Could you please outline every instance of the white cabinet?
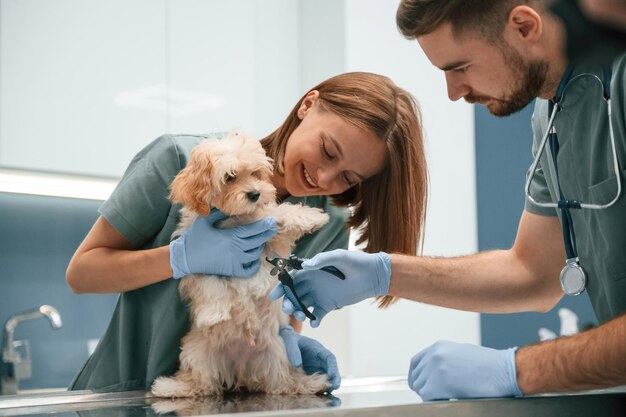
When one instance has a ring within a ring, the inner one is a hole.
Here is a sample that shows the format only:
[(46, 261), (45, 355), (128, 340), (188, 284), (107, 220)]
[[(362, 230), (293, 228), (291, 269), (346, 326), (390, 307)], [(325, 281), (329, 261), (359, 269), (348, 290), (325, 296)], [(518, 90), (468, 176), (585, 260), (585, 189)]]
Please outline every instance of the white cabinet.
[(166, 126), (164, 112), (155, 109), (135, 108), (131, 111), (122, 104), (126, 93), (162, 84), (166, 81), (164, 45), (165, 33), (165, 0), (107, 0), (2, 0), (0, 30), (0, 80), (1, 96), (0, 119), (0, 165), (18, 168), (108, 176), (120, 176), (133, 153), (151, 138), (163, 132)]
[(287, 0), (63, 0), (1, 0), (0, 8), (0, 166), (17, 168), (100, 176), (120, 177), (133, 155), (151, 140), (163, 133), (199, 133), (228, 130), (237, 127), (256, 135), (264, 135), (277, 128), (299, 96), (298, 31), (298, 2)]
[(297, 17), (298, 3), (292, 0), (187, 0), (169, 2), (168, 34), (170, 101), (170, 124), (167, 129), (176, 132), (196, 133), (222, 131), (239, 128), (260, 137), (268, 134), (280, 125), (300, 95), (298, 82), (299, 78)]

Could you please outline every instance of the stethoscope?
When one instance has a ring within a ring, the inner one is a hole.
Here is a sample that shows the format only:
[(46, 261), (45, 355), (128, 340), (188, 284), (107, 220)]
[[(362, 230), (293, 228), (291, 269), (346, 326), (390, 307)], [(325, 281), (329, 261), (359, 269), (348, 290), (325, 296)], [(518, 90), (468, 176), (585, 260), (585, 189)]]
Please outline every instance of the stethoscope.
[[(611, 72), (609, 68), (604, 69), (604, 83), (596, 74), (584, 73), (571, 78), (573, 68), (569, 67), (565, 73), (558, 87), (555, 99), (549, 102), (549, 119), (547, 128), (530, 169), (530, 174), (526, 182), (525, 189), (526, 197), (534, 204), (540, 207), (551, 208), (557, 208), (561, 210), (561, 222), (567, 258), (566, 263), (560, 274), (560, 283), (565, 294), (575, 296), (585, 291), (587, 280), (585, 272), (579, 263), (579, 259), (577, 254), (576, 241), (570, 209), (584, 209), (599, 210), (606, 209), (614, 205), (621, 195), (621, 180), (611, 116), (611, 107), (610, 90)], [(616, 196), (606, 204), (592, 204), (583, 202), (579, 200), (569, 200), (564, 197), (560, 185), (557, 164), (557, 157), (559, 146), (556, 129), (554, 123), (556, 115), (561, 107), (567, 89), (574, 81), (584, 77), (591, 77), (599, 82), (602, 88), (603, 98), (607, 104), (607, 114), (609, 122), (609, 130), (612, 149), (613, 163), (617, 184)], [(551, 156), (554, 163), (555, 175), (559, 193), (559, 202), (538, 202), (530, 195), (530, 186), (536, 172), (537, 166), (544, 151), (548, 140), (550, 141)]]

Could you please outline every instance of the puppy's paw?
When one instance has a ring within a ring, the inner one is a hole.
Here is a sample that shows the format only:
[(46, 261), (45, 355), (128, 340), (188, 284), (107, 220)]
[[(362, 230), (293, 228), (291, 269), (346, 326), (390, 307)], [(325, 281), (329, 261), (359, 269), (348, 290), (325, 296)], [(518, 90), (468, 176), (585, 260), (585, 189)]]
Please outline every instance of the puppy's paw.
[(169, 398), (174, 398), (191, 397), (194, 395), (191, 387), (185, 382), (173, 377), (158, 377), (152, 385), (151, 390), (152, 394), (158, 397)]
[(303, 376), (303, 378), (300, 382), (297, 387), (297, 394), (317, 394), (327, 392), (331, 385), (326, 374), (319, 374), (315, 373), (317, 374)]
[(262, 390), (268, 394), (311, 395), (327, 392), (331, 385), (326, 375), (320, 374), (306, 375), (299, 370), (301, 372), (294, 373), (281, 383), (277, 383), (277, 381), (267, 381), (267, 386)]

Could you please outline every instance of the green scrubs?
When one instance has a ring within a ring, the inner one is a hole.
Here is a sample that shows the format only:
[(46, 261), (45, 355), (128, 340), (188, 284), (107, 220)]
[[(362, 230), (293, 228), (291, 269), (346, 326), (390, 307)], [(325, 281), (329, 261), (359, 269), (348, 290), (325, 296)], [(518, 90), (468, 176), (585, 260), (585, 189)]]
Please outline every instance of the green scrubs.
[[(625, 105), (626, 83), (626, 54), (614, 61), (612, 68), (611, 91), (612, 121), (622, 184), (622, 194), (616, 204), (609, 208), (600, 210), (580, 209), (571, 209), (580, 264), (587, 274), (587, 290), (597, 317), (601, 323), (626, 312), (626, 182), (626, 112)], [(572, 81), (565, 95), (562, 109), (554, 119), (559, 142), (557, 165), (560, 183), (565, 198), (595, 204), (607, 204), (616, 194), (617, 184), (614, 172), (606, 102), (602, 98), (600, 83), (588, 76)], [(555, 168), (547, 144), (532, 183), (531, 194), (538, 202), (559, 201), (556, 183)], [(535, 156), (548, 125), (548, 100), (537, 100), (532, 122), (534, 137), (533, 153)], [(557, 215), (557, 209), (541, 208), (526, 200), (526, 211), (544, 215)], [(571, 78), (582, 73), (592, 73), (605, 80), (601, 68), (576, 67)]]
[[(121, 294), (109, 326), (94, 352), (70, 385), (70, 389), (115, 390), (147, 390), (157, 376), (173, 374), (178, 368), (178, 360), (181, 339), (188, 330), (189, 318), (188, 310), (179, 297), (177, 280), (170, 279), (139, 289)], [(150, 144), (135, 156), (117, 187), (109, 198), (99, 209), (100, 214), (136, 247), (142, 249), (161, 247), (169, 244), (171, 236), (179, 220), (180, 205), (172, 205), (167, 198), (170, 184), (177, 173), (186, 165), (192, 148), (202, 140), (204, 136), (178, 135), (164, 135)], [(348, 230), (344, 227), (349, 211), (332, 206), (328, 197), (317, 196), (304, 198), (289, 197), (286, 201), (293, 203), (300, 202), (313, 207), (321, 208), (330, 215), (330, 222), (320, 230), (305, 236), (298, 241), (294, 253), (301, 257), (311, 257), (320, 252), (348, 246)]]

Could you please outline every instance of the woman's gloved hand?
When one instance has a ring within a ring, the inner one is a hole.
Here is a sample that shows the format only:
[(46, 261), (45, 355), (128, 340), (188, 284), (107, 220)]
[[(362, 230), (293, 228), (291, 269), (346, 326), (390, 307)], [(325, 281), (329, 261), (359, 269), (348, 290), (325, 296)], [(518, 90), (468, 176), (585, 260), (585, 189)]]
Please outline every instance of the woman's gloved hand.
[(326, 349), (322, 344), (315, 340), (299, 334), (295, 332), (291, 326), (280, 327), (279, 334), (284, 342), (288, 358), (293, 367), (302, 367), (305, 373), (309, 375), (316, 373), (326, 374), (331, 384), (329, 392), (339, 388), (341, 381), (336, 359), (333, 353)]
[(275, 218), (266, 218), (250, 224), (223, 229), (216, 227), (216, 223), (227, 217), (224, 213), (214, 208), (208, 216), (200, 216), (192, 224), (180, 237), (170, 243), (170, 262), (173, 272), (173, 278), (178, 279), (186, 275), (195, 274), (247, 277), (252, 276), (260, 267), (259, 259), (264, 248), (265, 243), (277, 233)]
[(515, 348), (499, 350), (468, 344), (462, 344), (445, 341), (439, 341), (415, 355), (411, 361), (408, 376), (408, 385), (425, 401), (447, 399), (504, 397), (523, 396), (516, 379)]
[[(302, 270), (293, 272), (294, 287), (303, 304), (308, 308), (313, 306), (313, 313), (317, 319), (311, 322), (311, 327), (318, 327), (325, 315), (332, 310), (356, 303), (368, 298), (379, 296), (387, 294), (391, 275), (391, 261), (389, 256), (385, 251), (372, 254), (358, 251), (351, 251), (338, 249), (328, 252), (323, 252), (302, 263)], [(269, 296), (273, 301), (284, 296), (283, 305), (283, 311), (288, 314), (293, 314), (296, 319), (303, 321), (305, 316), (300, 310), (299, 306), (290, 301), (294, 299), (289, 290), (280, 283), (270, 292)], [(342, 280), (331, 274), (320, 269), (332, 265), (345, 275), (346, 279)]]

